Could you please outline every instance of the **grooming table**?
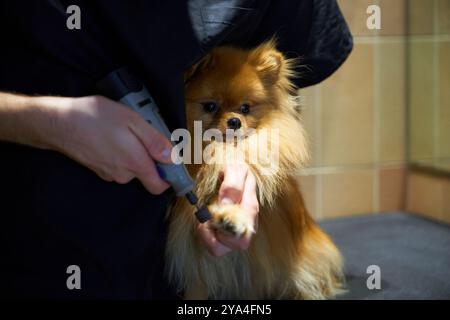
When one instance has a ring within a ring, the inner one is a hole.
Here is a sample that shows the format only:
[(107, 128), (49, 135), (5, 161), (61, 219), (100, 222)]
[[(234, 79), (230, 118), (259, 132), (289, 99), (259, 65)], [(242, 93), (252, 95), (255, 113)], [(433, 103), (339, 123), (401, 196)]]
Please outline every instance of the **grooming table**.
[[(412, 214), (397, 212), (399, 213), (388, 213), (374, 214), (323, 221), (320, 224), (333, 239), (343, 254), (345, 261), (348, 292), (337, 299), (450, 299), (450, 226), (438, 223)], [(369, 275), (366, 268), (371, 265), (376, 265), (380, 267), (381, 273), (381, 289), (368, 289), (366, 283)]]

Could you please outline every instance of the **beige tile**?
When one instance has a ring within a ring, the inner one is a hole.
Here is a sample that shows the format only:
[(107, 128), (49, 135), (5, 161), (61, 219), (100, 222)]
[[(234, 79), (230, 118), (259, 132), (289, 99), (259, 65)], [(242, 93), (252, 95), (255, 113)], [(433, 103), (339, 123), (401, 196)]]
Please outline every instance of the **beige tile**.
[(406, 32), (406, 0), (379, 0), (379, 4), (381, 11), (381, 15), (382, 27), (380, 31), (380, 35), (404, 35)]
[(442, 218), (445, 222), (450, 224), (450, 179), (446, 179), (443, 184), (442, 199)]
[(342, 165), (368, 163), (372, 162), (373, 156), (373, 44), (356, 44), (353, 52), (343, 66), (330, 78), (324, 82), (322, 89), (321, 133), (322, 153), (323, 165)]
[(392, 211), (398, 211), (404, 209), (405, 201), (405, 185), (405, 167), (399, 167), (397, 168), (383, 169), (379, 170), (379, 201), (380, 199), (379, 207), (381, 212)]
[(438, 34), (450, 34), (450, 0), (438, 0)]
[(440, 74), (440, 99), (439, 117), (440, 121), (439, 126), (440, 131), (439, 134), (439, 157), (444, 158), (450, 158), (450, 42), (440, 44), (440, 68), (439, 66)]
[(446, 172), (450, 172), (450, 160), (443, 159), (445, 160), (437, 161), (434, 165), (434, 167), (438, 169), (438, 170), (442, 170)]
[(316, 219), (318, 218), (319, 213), (317, 212), (316, 203), (316, 178), (318, 178), (314, 175), (309, 175), (307, 176), (300, 176), (299, 175), (298, 180), (300, 187), (300, 189), (304, 199), (306, 207), (311, 215)]
[(319, 106), (316, 105), (316, 98), (317, 86), (305, 88), (299, 91), (302, 107), (302, 120), (307, 136), (309, 143), (310, 159), (307, 167), (314, 167), (318, 165), (317, 157), (318, 153), (318, 148), (320, 148), (320, 144), (317, 140), (316, 123), (316, 118), (318, 115), (318, 110)]
[(415, 161), (419, 160), (432, 158), (434, 155), (434, 145), (433, 141), (434, 137), (434, 100), (433, 96), (434, 88), (433, 63), (433, 43), (417, 42), (411, 42), (410, 84), (410, 143), (410, 152), (411, 160)]
[(325, 174), (321, 177), (323, 194), (322, 195), (322, 218), (330, 218), (368, 213), (373, 211), (372, 201), (373, 197), (373, 170), (359, 170), (357, 171), (350, 171), (343, 173), (329, 174)]
[(405, 94), (405, 43), (399, 42), (397, 43), (380, 43), (378, 48), (379, 56), (379, 66), (377, 66), (379, 74), (378, 81), (379, 103), (377, 112), (379, 112), (379, 161), (403, 161), (405, 158), (405, 123), (406, 117)]
[(433, 17), (434, 19), (434, 0), (409, 0), (409, 33), (412, 35), (418, 35), (433, 34), (434, 26)]
[(415, 172), (411, 172), (408, 176), (407, 210), (416, 213), (421, 214), (433, 219), (443, 221), (442, 210), (442, 197), (443, 187), (442, 180), (429, 175)]
[(338, 0), (339, 7), (340, 7), (353, 35), (356, 36), (370, 36), (376, 34), (376, 30), (368, 30), (366, 23), (368, 16), (366, 12), (368, 6), (374, 4), (372, 0)]

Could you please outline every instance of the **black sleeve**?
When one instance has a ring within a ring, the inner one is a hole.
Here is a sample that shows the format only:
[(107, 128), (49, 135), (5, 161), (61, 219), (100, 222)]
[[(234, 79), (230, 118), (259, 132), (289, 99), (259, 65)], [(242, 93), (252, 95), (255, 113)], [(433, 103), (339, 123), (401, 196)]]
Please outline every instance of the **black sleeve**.
[(256, 44), (271, 37), (275, 32), (279, 49), (292, 58), (300, 58), (301, 65), (298, 70), (300, 75), (295, 81), (296, 85), (301, 88), (319, 83), (336, 71), (349, 55), (353, 47), (352, 35), (335, 0), (305, 0), (301, 1), (283, 0), (271, 1), (261, 22), (255, 31), (251, 43)]

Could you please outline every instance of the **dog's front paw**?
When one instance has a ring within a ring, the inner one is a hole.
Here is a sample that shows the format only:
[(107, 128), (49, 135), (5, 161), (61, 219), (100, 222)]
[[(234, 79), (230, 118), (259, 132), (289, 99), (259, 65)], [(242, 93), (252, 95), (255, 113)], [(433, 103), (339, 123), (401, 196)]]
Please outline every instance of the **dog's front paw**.
[(247, 212), (240, 206), (236, 204), (213, 204), (208, 207), (212, 217), (211, 221), (213, 226), (218, 229), (226, 232), (234, 236), (239, 237), (247, 236), (251, 233), (255, 233), (252, 220)]

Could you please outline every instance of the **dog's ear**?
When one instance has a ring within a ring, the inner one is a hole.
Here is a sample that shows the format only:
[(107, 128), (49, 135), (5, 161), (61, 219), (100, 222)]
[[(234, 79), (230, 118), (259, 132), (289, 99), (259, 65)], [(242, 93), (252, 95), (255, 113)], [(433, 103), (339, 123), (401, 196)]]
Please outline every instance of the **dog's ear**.
[(208, 53), (207, 55), (203, 57), (200, 61), (196, 63), (186, 70), (184, 74), (184, 80), (185, 84), (191, 80), (198, 75), (207, 70), (209, 70), (213, 68), (216, 59), (214, 53)]
[(265, 83), (270, 86), (276, 84), (284, 74), (284, 71), (286, 67), (286, 60), (281, 52), (278, 51), (275, 47), (275, 40), (271, 40), (262, 44), (250, 52), (249, 59), (250, 63), (255, 66), (256, 69)]

